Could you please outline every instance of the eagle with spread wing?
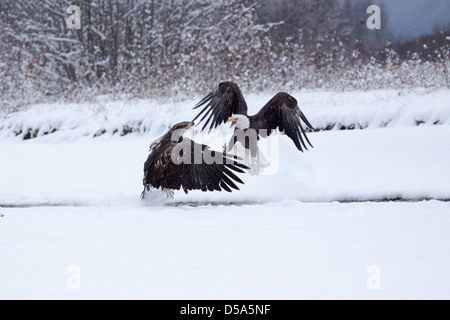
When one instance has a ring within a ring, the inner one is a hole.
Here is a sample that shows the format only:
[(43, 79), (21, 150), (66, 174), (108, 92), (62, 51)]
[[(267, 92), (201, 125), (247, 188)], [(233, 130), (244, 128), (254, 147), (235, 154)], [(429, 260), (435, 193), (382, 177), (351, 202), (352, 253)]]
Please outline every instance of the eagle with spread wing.
[[(262, 108), (256, 115), (248, 115), (248, 111), (247, 104), (237, 84), (233, 82), (221, 82), (218, 87), (217, 90), (213, 91), (203, 98), (193, 109), (204, 107), (201, 111), (194, 119), (194, 121), (200, 118), (200, 122), (205, 121), (202, 130), (204, 130), (209, 126), (210, 130), (226, 122), (231, 122), (231, 127), (245, 131), (253, 129), (257, 134), (257, 140), (260, 136), (264, 138), (270, 135), (277, 129), (291, 138), (298, 150), (303, 151), (303, 149), (308, 150), (307, 145), (313, 147), (307, 136), (304, 128), (302, 122), (311, 129), (315, 130), (303, 113), (299, 107), (296, 99), (288, 93), (282, 92), (278, 93), (270, 100)], [(230, 151), (237, 140), (236, 137), (232, 137), (228, 146)], [(242, 142), (248, 150), (249, 148), (248, 143)]]
[(194, 122), (182, 122), (175, 125), (164, 135), (151, 144), (150, 149), (150, 153), (144, 165), (144, 179), (143, 177), (144, 190), (142, 193), (142, 198), (146, 197), (144, 193), (152, 188), (159, 189), (165, 192), (169, 197), (173, 197), (173, 190), (180, 190), (181, 187), (186, 194), (189, 190), (214, 191), (220, 191), (224, 190), (231, 193), (232, 189), (239, 190), (237, 183), (243, 184), (242, 180), (234, 173), (243, 173), (248, 167), (239, 162), (239, 158), (224, 152), (218, 152), (210, 149), (207, 145), (200, 144), (182, 136), (190, 127), (194, 126)]

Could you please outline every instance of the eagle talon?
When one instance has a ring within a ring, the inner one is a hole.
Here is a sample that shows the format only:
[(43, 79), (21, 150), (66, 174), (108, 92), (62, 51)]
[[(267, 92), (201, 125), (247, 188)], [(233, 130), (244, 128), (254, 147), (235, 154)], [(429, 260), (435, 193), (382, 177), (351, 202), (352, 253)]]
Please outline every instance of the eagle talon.
[(170, 199), (174, 199), (174, 191), (170, 189), (165, 188), (164, 187), (163, 192), (169, 200)]

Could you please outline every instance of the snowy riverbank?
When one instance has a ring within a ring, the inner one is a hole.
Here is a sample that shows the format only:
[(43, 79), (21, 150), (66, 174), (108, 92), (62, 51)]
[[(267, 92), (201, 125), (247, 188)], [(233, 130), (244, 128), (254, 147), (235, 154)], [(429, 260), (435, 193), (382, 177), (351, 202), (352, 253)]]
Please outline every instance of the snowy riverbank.
[[(275, 147), (271, 160), (272, 166), (261, 176), (240, 175), (245, 184), (233, 193), (176, 192), (173, 200), (164, 199), (141, 201), (143, 164), (148, 154), (148, 145), (175, 122), (194, 118), (195, 112), (190, 109), (194, 101), (163, 106), (115, 102), (99, 110), (80, 105), (58, 106), (36, 106), (23, 113), (11, 115), (1, 122), (0, 137), (0, 299), (88, 299), (95, 298), (204, 299), (450, 299), (450, 293), (450, 178), (450, 99), (448, 91), (399, 93), (392, 92), (360, 93), (299, 92), (296, 96), (311, 122), (320, 129), (333, 122), (347, 125), (366, 122), (365, 130), (330, 130), (308, 133), (314, 148), (302, 154), (285, 135), (274, 135)], [(24, 141), (22, 136), (13, 133), (21, 128), (38, 128), (37, 138)], [(271, 95), (249, 95), (250, 108), (263, 105)], [(136, 128), (123, 137), (118, 130), (125, 125)], [(215, 141), (213, 146), (218, 149), (224, 141)], [(52, 131), (56, 132), (41, 136), (39, 132)], [(211, 137), (220, 137), (223, 130)]]
[[(69, 141), (82, 137), (119, 136), (131, 134), (157, 136), (176, 122), (190, 120), (194, 118), (198, 111), (192, 109), (202, 97), (195, 99), (178, 102), (140, 100), (134, 101), (111, 101), (105, 97), (99, 97), (96, 102), (81, 104), (44, 104), (30, 106), (28, 110), (4, 116), (0, 123), (0, 138), (8, 138), (27, 139), (49, 135), (48, 141)], [(382, 90), (362, 92), (339, 92), (316, 90), (306, 90), (290, 93), (298, 99), (299, 105), (313, 125), (319, 130), (330, 130), (409, 126), (443, 124), (450, 124), (450, 90), (443, 89), (431, 91), (417, 89), (413, 91)], [(275, 93), (246, 94), (250, 114), (256, 113)]]

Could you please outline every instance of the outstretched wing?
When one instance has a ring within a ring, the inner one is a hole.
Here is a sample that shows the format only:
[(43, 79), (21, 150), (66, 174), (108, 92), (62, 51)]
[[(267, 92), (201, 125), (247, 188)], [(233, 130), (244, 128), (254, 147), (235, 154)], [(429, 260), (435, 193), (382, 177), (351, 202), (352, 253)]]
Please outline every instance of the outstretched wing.
[(201, 100), (194, 108), (195, 109), (205, 106), (204, 107), (201, 112), (195, 117), (194, 121), (202, 116), (200, 122), (206, 120), (202, 129), (203, 131), (211, 122), (209, 129), (215, 128), (221, 124), (226, 122), (233, 114), (242, 114), (247, 115), (247, 104), (237, 84), (233, 82), (223, 82), (219, 84), (218, 89), (210, 93)]
[(270, 135), (277, 127), (281, 133), (283, 132), (292, 139), (296, 146), (301, 151), (304, 149), (308, 150), (304, 140), (312, 147), (312, 146), (301, 123), (303, 121), (307, 126), (313, 130), (315, 130), (298, 106), (296, 99), (287, 93), (281, 92), (273, 97), (256, 115), (250, 117), (251, 128), (255, 129), (263, 137)]
[(144, 185), (156, 188), (178, 190), (182, 187), (186, 194), (190, 190), (215, 191), (220, 191), (224, 190), (230, 192), (234, 189), (239, 190), (235, 183), (244, 183), (235, 173), (244, 173), (243, 169), (249, 168), (239, 162), (237, 157), (224, 153), (211, 150), (208, 146), (196, 143), (190, 139), (184, 138), (182, 142), (173, 145), (173, 143), (162, 145), (160, 149), (154, 149), (145, 163), (144, 168)]

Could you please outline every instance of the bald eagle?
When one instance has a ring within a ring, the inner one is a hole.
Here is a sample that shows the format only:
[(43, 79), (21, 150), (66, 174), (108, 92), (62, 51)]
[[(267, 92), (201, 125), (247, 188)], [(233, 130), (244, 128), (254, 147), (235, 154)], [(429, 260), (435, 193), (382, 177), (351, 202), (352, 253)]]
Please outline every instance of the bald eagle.
[(222, 191), (222, 189), (228, 192), (233, 191), (230, 189), (240, 190), (234, 182), (243, 184), (242, 180), (232, 172), (244, 173), (243, 169), (249, 168), (240, 163), (238, 157), (230, 155), (226, 153), (213, 151), (206, 145), (199, 144), (187, 138), (183, 137), (184, 132), (195, 124), (192, 122), (182, 122), (175, 125), (164, 135), (152, 143), (150, 147), (150, 153), (144, 165), (144, 179), (143, 177), (144, 190), (142, 193), (142, 199), (145, 195), (145, 191), (151, 188), (160, 189), (166, 193), (168, 197), (173, 197), (173, 190), (180, 190), (181, 187), (187, 195), (189, 190), (215, 191)]
[[(277, 93), (256, 115), (250, 116), (247, 113), (247, 104), (237, 84), (233, 82), (221, 82), (217, 90), (213, 91), (203, 98), (194, 108), (195, 109), (205, 106), (193, 121), (198, 119), (202, 115), (200, 122), (206, 120), (203, 126), (202, 130), (206, 129), (208, 125), (210, 130), (217, 127), (222, 123), (231, 122), (231, 127), (245, 131), (251, 129), (255, 130), (257, 134), (257, 139), (269, 136), (274, 130), (278, 129), (292, 139), (298, 150), (308, 149), (305, 140), (312, 148), (312, 146), (301, 123), (303, 121), (310, 129), (315, 130), (298, 106), (296, 99), (289, 94), (284, 92)], [(236, 137), (232, 138), (228, 148), (231, 148), (237, 141)], [(248, 150), (248, 143), (245, 143)]]

